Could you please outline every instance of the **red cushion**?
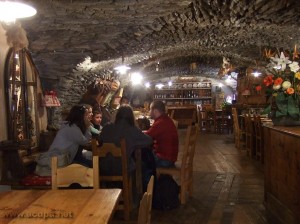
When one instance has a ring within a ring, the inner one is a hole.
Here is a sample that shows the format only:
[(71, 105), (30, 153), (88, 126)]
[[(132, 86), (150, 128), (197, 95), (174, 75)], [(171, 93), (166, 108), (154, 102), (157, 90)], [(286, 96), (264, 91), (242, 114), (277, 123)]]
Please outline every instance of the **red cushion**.
[(47, 186), (51, 185), (51, 176), (41, 176), (34, 174), (32, 174), (25, 177), (21, 180), (21, 184), (23, 185), (30, 186)]

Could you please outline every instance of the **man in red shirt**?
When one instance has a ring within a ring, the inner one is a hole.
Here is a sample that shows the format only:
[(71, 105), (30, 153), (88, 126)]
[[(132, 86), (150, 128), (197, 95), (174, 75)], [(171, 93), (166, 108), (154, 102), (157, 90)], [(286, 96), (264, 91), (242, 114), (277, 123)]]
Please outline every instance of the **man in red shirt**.
[(150, 106), (150, 115), (154, 120), (154, 122), (150, 129), (144, 132), (148, 135), (151, 136), (154, 141), (154, 155), (156, 162), (156, 167), (169, 167), (173, 166), (177, 159), (178, 153), (178, 147), (179, 143), (177, 130), (172, 119), (166, 114), (165, 109), (165, 104), (161, 101), (153, 101)]

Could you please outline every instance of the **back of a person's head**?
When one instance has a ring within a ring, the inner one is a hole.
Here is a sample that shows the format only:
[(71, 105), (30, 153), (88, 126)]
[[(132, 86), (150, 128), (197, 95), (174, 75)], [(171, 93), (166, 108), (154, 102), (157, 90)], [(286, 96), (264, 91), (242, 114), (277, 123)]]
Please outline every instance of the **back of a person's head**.
[(121, 105), (125, 104), (129, 104), (130, 103), (129, 98), (125, 97), (127, 96), (122, 96), (121, 100), (120, 98), (120, 103)]
[(84, 105), (76, 105), (71, 108), (71, 109), (68, 116), (67, 116), (66, 120), (70, 126), (73, 124), (75, 124), (80, 128), (83, 133), (85, 132), (85, 127), (84, 116), (87, 109), (88, 108)]
[(132, 108), (128, 105), (121, 105), (116, 115), (116, 119), (115, 122), (116, 124), (120, 122), (121, 120), (125, 120), (130, 126), (134, 126), (135, 125), (134, 118), (135, 120)]
[(158, 110), (161, 114), (164, 114), (166, 112), (165, 105), (163, 102), (158, 100), (159, 101), (153, 101), (151, 105), (151, 108), (154, 109)]

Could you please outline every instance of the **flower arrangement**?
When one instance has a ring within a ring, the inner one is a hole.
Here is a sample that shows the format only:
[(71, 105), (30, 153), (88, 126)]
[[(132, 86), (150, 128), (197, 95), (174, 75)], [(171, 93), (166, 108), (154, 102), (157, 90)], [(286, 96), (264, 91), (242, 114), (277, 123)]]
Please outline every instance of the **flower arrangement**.
[[(280, 56), (270, 57), (270, 64), (268, 64), (267, 69), (268, 72), (266, 77), (264, 78), (263, 83), (267, 87), (266, 96), (272, 96), (271, 104), (265, 109), (265, 113), (271, 113), (271, 117), (275, 118), (286, 117), (290, 117), (294, 120), (300, 120), (299, 102), (300, 86), (300, 69), (298, 61), (290, 61), (288, 57), (282, 52), (281, 52)], [(298, 54), (294, 54), (293, 60), (298, 57)]]

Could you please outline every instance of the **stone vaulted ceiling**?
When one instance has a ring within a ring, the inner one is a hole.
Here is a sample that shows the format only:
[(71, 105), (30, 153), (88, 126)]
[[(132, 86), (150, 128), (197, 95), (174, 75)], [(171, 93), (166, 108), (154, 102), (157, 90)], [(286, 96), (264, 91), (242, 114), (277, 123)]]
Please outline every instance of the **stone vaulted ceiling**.
[[(30, 44), (29, 48), (42, 78), (55, 78), (71, 73), (74, 68), (89, 55), (93, 62), (99, 61), (103, 69), (110, 69), (114, 66), (120, 64), (122, 55), (126, 64), (138, 67), (143, 67), (146, 76), (150, 76), (154, 79), (170, 72), (182, 74), (188, 73), (189, 63), (197, 62), (197, 68), (204, 72), (216, 74), (222, 63), (222, 56), (229, 57), (235, 66), (252, 65), (261, 58), (263, 48), (292, 49), (296, 43), (300, 47), (300, 0), (294, 0), (154, 0), (50, 0), (25, 0), (39, 11), (35, 17), (21, 22), (28, 35)], [(158, 74), (155, 70), (155, 65), (159, 61), (162, 74)]]

